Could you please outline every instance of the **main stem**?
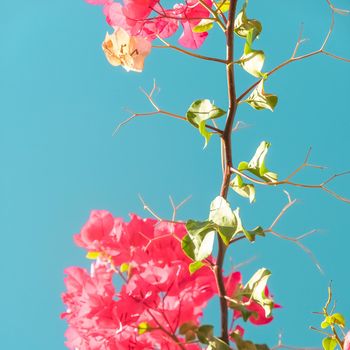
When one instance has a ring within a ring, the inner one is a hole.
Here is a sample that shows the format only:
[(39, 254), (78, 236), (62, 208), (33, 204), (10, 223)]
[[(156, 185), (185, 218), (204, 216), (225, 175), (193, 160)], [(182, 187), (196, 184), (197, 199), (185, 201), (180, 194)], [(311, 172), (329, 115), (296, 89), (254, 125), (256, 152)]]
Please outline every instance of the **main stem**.
[[(235, 117), (237, 107), (234, 74), (234, 21), (237, 4), (237, 0), (231, 0), (229, 9), (227, 26), (225, 31), (226, 39), (226, 73), (228, 93), (228, 111), (226, 123), (224, 131), (222, 135), (223, 155), (225, 164), (224, 169), (222, 183), (220, 192), (220, 196), (226, 199), (228, 192), (231, 177), (232, 157), (232, 146), (231, 141), (233, 124)], [(218, 253), (215, 273), (219, 292), (221, 315), (221, 339), (229, 345), (228, 324), (228, 311), (225, 287), (223, 277), (223, 267), (226, 250), (227, 248), (219, 234), (218, 237)]]

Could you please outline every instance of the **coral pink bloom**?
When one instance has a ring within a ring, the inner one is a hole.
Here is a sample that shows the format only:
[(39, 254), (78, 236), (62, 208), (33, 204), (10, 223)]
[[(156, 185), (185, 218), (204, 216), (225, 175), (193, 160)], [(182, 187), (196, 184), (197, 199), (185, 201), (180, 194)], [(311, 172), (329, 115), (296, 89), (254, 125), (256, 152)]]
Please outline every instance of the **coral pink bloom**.
[[(198, 33), (194, 33), (192, 29), (199, 23), (202, 18), (207, 18), (210, 16), (210, 12), (197, 0), (188, 0), (185, 5), (177, 5), (178, 9), (182, 12), (182, 18), (181, 23), (183, 27), (183, 32), (179, 39), (179, 43), (185, 47), (193, 49), (198, 49), (203, 43), (208, 36), (208, 32)], [(204, 0), (208, 7), (212, 6), (212, 0)]]
[[(116, 30), (123, 28), (129, 35), (141, 37), (151, 41), (158, 37), (165, 38), (172, 36), (177, 30), (180, 23), (184, 29), (179, 39), (179, 43), (187, 48), (196, 49), (200, 47), (208, 35), (208, 32), (200, 33), (194, 33), (192, 29), (199, 23), (202, 18), (209, 18), (210, 12), (197, 0), (188, 0), (183, 4), (176, 4), (173, 9), (166, 9), (160, 5), (160, 0), (124, 0), (123, 4), (109, 0), (84, 0), (89, 3), (97, 5), (103, 5), (103, 9), (108, 24)], [(205, 0), (206, 6), (212, 7), (212, 0)]]
[[(95, 349), (116, 350), (127, 350), (131, 347), (136, 350), (146, 349), (174, 349), (174, 340), (158, 329), (160, 327), (173, 335), (184, 322), (191, 322), (198, 325), (204, 309), (209, 301), (217, 292), (214, 275), (209, 268), (205, 267), (193, 274), (189, 273), (188, 267), (191, 260), (182, 252), (181, 239), (186, 233), (185, 224), (160, 223), (152, 219), (144, 219), (132, 214), (130, 222), (125, 222), (104, 211), (93, 211), (80, 233), (75, 236), (76, 243), (89, 251), (93, 249), (103, 253), (92, 266), (91, 275), (84, 269), (74, 267), (67, 269), (65, 281), (68, 290), (63, 295), (63, 300), (68, 310), (61, 316), (70, 324), (66, 333), (67, 345), (70, 349), (88, 350)], [(115, 291), (112, 281), (114, 270), (123, 263), (128, 264), (128, 273), (123, 275), (124, 283), (119, 291)], [(138, 335), (138, 328), (142, 322), (157, 330)], [(199, 346), (191, 344), (184, 347), (190, 350), (197, 350)]]
[(91, 277), (86, 270), (76, 267), (72, 267), (65, 270), (66, 275), (65, 282), (67, 288), (67, 292), (63, 294), (62, 298), (67, 307), (67, 311), (61, 315), (69, 322), (69, 327), (66, 333), (67, 340), (66, 344), (69, 349), (103, 349), (107, 339), (114, 336), (116, 330), (122, 327), (116, 313), (116, 303), (113, 298), (115, 294), (112, 279), (113, 272), (108, 270), (103, 266), (95, 266), (93, 270), (93, 274)]
[(83, 227), (80, 233), (74, 236), (74, 239), (77, 245), (85, 248), (91, 251), (100, 251), (102, 243), (109, 238), (114, 225), (114, 219), (112, 215), (108, 212), (104, 210), (96, 210), (92, 211), (90, 217), (88, 221)]
[[(256, 325), (262, 325), (270, 323), (273, 319), (273, 316), (266, 317), (264, 308), (253, 300), (244, 307), (248, 310), (254, 313), (248, 318), (250, 322)], [(242, 283), (242, 277), (240, 272), (235, 272), (225, 278), (225, 284), (226, 292), (228, 296), (234, 298), (236, 293), (242, 288), (243, 288)], [(234, 319), (238, 319), (242, 316), (240, 311), (234, 310)], [(266, 296), (269, 297), (269, 291), (266, 286), (265, 292)], [(249, 298), (243, 296), (243, 302), (248, 302)], [(275, 303), (273, 308), (278, 308), (281, 306)]]
[(350, 330), (346, 335), (344, 341), (344, 345), (343, 349), (346, 350), (350, 350)]

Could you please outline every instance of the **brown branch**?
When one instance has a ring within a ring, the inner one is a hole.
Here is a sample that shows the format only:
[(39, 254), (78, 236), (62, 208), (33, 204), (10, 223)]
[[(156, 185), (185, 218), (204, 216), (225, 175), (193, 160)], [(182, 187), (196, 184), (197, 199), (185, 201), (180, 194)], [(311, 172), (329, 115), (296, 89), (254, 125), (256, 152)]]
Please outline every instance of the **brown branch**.
[[(158, 115), (165, 115), (175, 119), (179, 119), (187, 122), (187, 118), (186, 118), (182, 116), (162, 109), (156, 104), (153, 98), (153, 95), (156, 90), (156, 84), (154, 80), (154, 84), (152, 89), (150, 93), (148, 93), (144, 90), (141, 87), (141, 90), (143, 93), (147, 98), (152, 106), (154, 107), (155, 111), (150, 112), (138, 113), (131, 112), (132, 114), (130, 117), (118, 124), (116, 128), (113, 133), (113, 136), (117, 134), (121, 128), (127, 124), (132, 120), (138, 117), (148, 117)], [(210, 125), (206, 125), (207, 128), (215, 132), (216, 133), (222, 135), (223, 131), (214, 127)]]
[[(222, 135), (222, 142), (223, 158), (225, 162), (222, 183), (220, 192), (220, 196), (227, 198), (227, 197), (231, 175), (232, 157), (232, 146), (231, 141), (233, 125), (237, 107), (235, 86), (234, 65), (232, 64), (234, 55), (234, 23), (237, 4), (237, 0), (231, 0), (228, 13), (228, 19), (225, 33), (226, 37), (226, 75), (228, 91), (228, 103), (229, 105), (226, 122), (224, 131)], [(220, 302), (221, 318), (221, 338), (225, 343), (229, 344), (228, 327), (228, 308), (226, 298), (226, 292), (223, 277), (223, 267), (226, 250), (227, 248), (219, 234), (218, 235), (218, 253), (215, 267), (214, 268)]]
[(219, 5), (214, 1), (213, 3), (216, 9), (216, 12), (219, 13), (222, 18), (223, 21), (226, 26), (227, 24), (227, 19), (224, 13), (221, 8), (222, 8), (225, 3), (225, 1), (221, 1), (223, 2)]
[(226, 64), (227, 62), (226, 60), (218, 58), (201, 55), (181, 48), (171, 44), (166, 41), (162, 38), (158, 36), (158, 38), (164, 45), (165, 46), (157, 45), (152, 46), (153, 48), (162, 49), (172, 49), (184, 54), (200, 59), (208, 61), (212, 61)]
[(157, 319), (150, 311), (151, 310), (147, 310), (147, 312), (151, 317), (155, 323), (156, 323), (160, 330), (174, 341), (174, 343), (178, 345), (180, 349), (185, 350), (186, 350), (185, 345), (180, 342), (180, 341), (175, 334), (173, 334), (168, 331), (159, 323)]
[(350, 204), (350, 199), (344, 197), (329, 189), (329, 188), (325, 186), (337, 178), (342, 176), (349, 175), (350, 171), (345, 172), (333, 175), (321, 183), (319, 184), (307, 184), (290, 181), (293, 177), (299, 173), (303, 168), (309, 167), (319, 169), (323, 169), (325, 167), (309, 163), (309, 159), (311, 152), (311, 147), (306, 157), (303, 164), (295, 170), (288, 176), (283, 180), (272, 182), (266, 182), (255, 178), (231, 166), (231, 171), (235, 174), (240, 176), (245, 179), (257, 184), (265, 186), (271, 186), (288, 185), (296, 187), (306, 188), (313, 189), (320, 189), (328, 193), (337, 199)]
[[(269, 76), (273, 74), (291, 63), (298, 61), (317, 55), (322, 54), (333, 58), (339, 60), (350, 63), (350, 59), (345, 58), (331, 53), (325, 50), (325, 48), (333, 32), (335, 21), (334, 17), (336, 13), (341, 14), (346, 14), (350, 12), (342, 10), (335, 8), (329, 0), (326, 0), (331, 10), (331, 23), (329, 29), (323, 42), (319, 49), (303, 55), (297, 56), (296, 55), (300, 45), (306, 40), (302, 38), (300, 33), (294, 50), (292, 56), (268, 72), (267, 75)], [(261, 79), (252, 85), (245, 90), (237, 99), (238, 102), (241, 102), (245, 96), (255, 88), (261, 81)]]
[(285, 205), (269, 227), (263, 232), (269, 233), (278, 238), (289, 241), (295, 244), (303, 250), (311, 259), (313, 261), (320, 272), (323, 273), (323, 271), (316, 257), (312, 251), (304, 245), (301, 241), (307, 237), (319, 231), (316, 230), (312, 230), (296, 237), (291, 237), (283, 235), (275, 231), (275, 227), (280, 220), (286, 213), (296, 202), (296, 199), (292, 200), (288, 192), (284, 191), (288, 198), (288, 203)]

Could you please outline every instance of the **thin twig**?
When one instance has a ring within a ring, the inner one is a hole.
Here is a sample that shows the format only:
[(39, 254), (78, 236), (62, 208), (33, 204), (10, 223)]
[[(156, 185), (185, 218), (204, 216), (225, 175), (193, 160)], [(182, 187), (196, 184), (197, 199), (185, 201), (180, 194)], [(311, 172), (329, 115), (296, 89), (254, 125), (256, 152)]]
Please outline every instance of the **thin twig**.
[[(155, 80), (153, 83), (153, 87), (150, 93), (148, 93), (142, 88), (140, 88), (141, 92), (145, 95), (152, 106), (154, 107), (155, 111), (150, 112), (138, 113), (131, 112), (132, 114), (130, 117), (124, 120), (120, 123), (118, 125), (115, 129), (113, 133), (113, 136), (117, 134), (122, 127), (127, 124), (134, 119), (140, 117), (151, 117), (157, 115), (165, 115), (167, 116), (175, 119), (179, 119), (187, 122), (187, 119), (181, 115), (164, 110), (159, 107), (155, 102), (153, 98), (153, 95), (156, 90), (156, 85)], [(210, 125), (206, 125), (206, 127), (216, 133), (222, 135), (223, 131), (214, 127)]]
[(178, 210), (192, 198), (192, 195), (191, 195), (187, 197), (177, 205), (175, 205), (175, 204), (172, 197), (170, 196), (169, 195), (169, 200), (173, 209), (172, 217), (172, 221), (175, 221), (177, 213)]
[[(138, 117), (149, 117), (157, 115), (165, 115), (175, 119), (179, 119), (187, 122), (187, 118), (186, 118), (182, 116), (162, 109), (157, 105), (153, 98), (153, 95), (156, 90), (156, 85), (155, 80), (152, 89), (150, 93), (148, 93), (142, 88), (140, 89), (142, 92), (146, 97), (152, 106), (154, 107), (155, 111), (139, 113), (130, 112), (132, 113), (132, 115), (120, 123), (118, 125), (114, 131), (113, 136), (117, 134), (123, 126), (124, 126), (134, 119)], [(210, 125), (206, 125), (206, 127), (216, 133), (222, 135), (223, 131), (214, 127)]]
[(263, 232), (269, 233), (278, 238), (289, 241), (295, 244), (301, 248), (311, 259), (315, 264), (318, 270), (323, 274), (323, 270), (320, 265), (316, 257), (312, 251), (304, 245), (301, 241), (307, 237), (319, 231), (315, 230), (315, 229), (300, 235), (296, 237), (292, 237), (280, 234), (274, 229), (277, 224), (280, 220), (286, 213), (296, 202), (296, 199), (292, 200), (288, 192), (286, 190), (285, 192), (288, 198), (288, 202), (282, 209), (269, 227)]
[(165, 46), (160, 45), (156, 45), (152, 46), (153, 48), (160, 49), (172, 49), (181, 53), (200, 59), (208, 61), (212, 61), (220, 63), (226, 64), (226, 60), (214, 57), (206, 56), (198, 54), (195, 53), (181, 48), (171, 44), (162, 38), (158, 36), (158, 38), (164, 45)]
[(211, 14), (215, 19), (217, 23), (224, 33), (226, 31), (226, 27), (224, 23), (223, 24), (217, 12), (214, 10), (208, 5), (206, 3), (204, 0), (198, 0), (201, 5), (208, 11), (211, 13)]
[(350, 199), (342, 196), (326, 187), (329, 183), (335, 180), (336, 178), (341, 177), (346, 175), (350, 175), (350, 171), (346, 171), (338, 174), (333, 175), (321, 183), (319, 184), (308, 184), (291, 181), (292, 178), (296, 176), (299, 172), (305, 168), (325, 169), (324, 166), (317, 165), (309, 163), (309, 159), (311, 154), (311, 148), (310, 148), (304, 161), (304, 162), (289, 175), (283, 180), (271, 182), (266, 182), (255, 178), (231, 166), (231, 171), (235, 174), (240, 176), (245, 179), (257, 184), (265, 186), (271, 186), (288, 185), (296, 187), (306, 188), (313, 189), (320, 189), (328, 193), (332, 196), (339, 200), (350, 204)]
[(298, 347), (286, 345), (282, 342), (282, 335), (280, 332), (279, 337), (278, 344), (270, 349), (273, 350), (284, 349), (289, 350), (322, 350), (321, 348), (309, 347)]
[[(322, 54), (333, 58), (339, 60), (350, 63), (350, 59), (339, 56), (329, 52), (325, 50), (325, 48), (333, 32), (335, 21), (334, 17), (336, 13), (345, 14), (349, 13), (348, 11), (335, 8), (330, 1), (331, 0), (326, 0), (331, 10), (331, 23), (328, 31), (322, 44), (319, 49), (303, 55), (296, 56), (298, 49), (301, 43), (305, 41), (301, 36), (302, 30), (300, 33), (293, 53), (291, 57), (280, 64), (268, 72), (267, 75), (270, 76), (284, 67), (288, 65), (293, 62), (299, 61), (316, 55)], [(261, 81), (260, 79), (244, 91), (237, 99), (238, 103), (242, 101), (244, 97), (256, 87)]]
[(138, 195), (141, 202), (143, 206), (143, 209), (147, 211), (154, 217), (159, 221), (163, 221), (163, 220), (160, 216), (156, 214), (154, 210), (148, 206), (148, 205), (144, 200), (140, 194)]

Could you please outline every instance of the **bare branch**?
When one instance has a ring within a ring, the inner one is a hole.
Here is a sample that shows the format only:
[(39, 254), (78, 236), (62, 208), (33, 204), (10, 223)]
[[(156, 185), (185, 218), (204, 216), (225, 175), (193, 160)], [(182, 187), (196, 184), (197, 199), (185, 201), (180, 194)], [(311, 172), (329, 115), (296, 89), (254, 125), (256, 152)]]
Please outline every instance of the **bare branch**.
[(282, 334), (280, 333), (279, 335), (278, 344), (270, 349), (273, 350), (283, 349), (290, 350), (322, 350), (321, 348), (309, 347), (297, 347), (293, 346), (285, 345), (282, 340)]
[(138, 195), (141, 202), (143, 206), (143, 209), (147, 211), (154, 217), (159, 221), (163, 221), (163, 220), (160, 216), (156, 214), (154, 210), (148, 206), (148, 205), (144, 200), (140, 194)]
[[(350, 59), (339, 56), (324, 50), (333, 32), (335, 21), (335, 14), (340, 14), (344, 15), (350, 13), (350, 11), (344, 10), (339, 9), (334, 7), (330, 0), (326, 0), (331, 10), (331, 21), (329, 29), (319, 49), (303, 55), (297, 56), (297, 52), (301, 44), (306, 40), (302, 38), (302, 28), (299, 34), (297, 42), (295, 48), (291, 57), (280, 64), (267, 73), (268, 76), (270, 76), (284, 67), (288, 65), (293, 62), (300, 61), (307, 58), (317, 55), (322, 54), (333, 58), (339, 60), (350, 63)], [(237, 99), (238, 103), (262, 81), (260, 79), (243, 92)]]
[(233, 127), (232, 132), (236, 132), (243, 129), (251, 127), (252, 126), (242, 121), (237, 121), (236, 125)]
[(169, 195), (169, 200), (173, 209), (172, 220), (173, 221), (175, 221), (177, 213), (178, 210), (192, 198), (192, 195), (191, 195), (187, 197), (177, 205), (175, 205), (175, 204), (172, 197), (170, 196)]
[(212, 61), (225, 64), (227, 63), (227, 61), (223, 59), (207, 56), (201, 55), (181, 48), (171, 44), (166, 41), (162, 38), (158, 36), (158, 38), (164, 45), (165, 46), (160, 45), (156, 45), (152, 46), (153, 48), (162, 49), (172, 49), (179, 52), (183, 54), (189, 55), (189, 56), (208, 61)]
[(288, 192), (285, 192), (288, 198), (288, 203), (284, 206), (280, 212), (269, 227), (268, 229), (264, 230), (265, 233), (269, 233), (278, 238), (289, 241), (295, 244), (303, 250), (309, 256), (316, 266), (319, 271), (323, 273), (321, 266), (313, 252), (301, 242), (305, 238), (319, 231), (315, 230), (315, 229), (302, 234), (296, 237), (291, 237), (283, 235), (274, 230), (275, 227), (280, 220), (286, 213), (296, 202), (296, 199), (292, 200)]
[[(179, 119), (187, 122), (186, 118), (182, 116), (162, 109), (158, 106), (154, 100), (153, 95), (157, 88), (155, 81), (154, 82), (153, 86), (150, 92), (148, 94), (143, 88), (139, 88), (146, 97), (152, 106), (154, 107), (155, 111), (139, 113), (131, 112), (132, 114), (130, 117), (118, 124), (116, 128), (113, 133), (113, 136), (117, 134), (121, 128), (137, 117), (148, 117), (158, 115), (165, 115), (175, 119)], [(210, 125), (206, 125), (207, 128), (213, 131), (213, 132), (222, 135), (223, 131), (217, 128)]]
[(304, 163), (295, 170), (283, 180), (272, 182), (266, 182), (262, 180), (257, 179), (231, 166), (231, 171), (235, 174), (240, 176), (245, 179), (257, 184), (265, 186), (271, 186), (288, 185), (296, 187), (306, 188), (313, 189), (320, 189), (328, 193), (332, 196), (339, 200), (350, 204), (350, 199), (342, 196), (326, 187), (329, 183), (335, 180), (336, 178), (341, 177), (346, 175), (350, 175), (350, 171), (346, 171), (338, 174), (334, 174), (326, 180), (319, 184), (307, 184), (295, 182), (290, 180), (294, 177), (302, 170), (307, 167), (312, 168), (319, 169), (323, 170), (326, 167), (308, 163), (311, 153), (311, 148), (310, 148), (304, 161)]

